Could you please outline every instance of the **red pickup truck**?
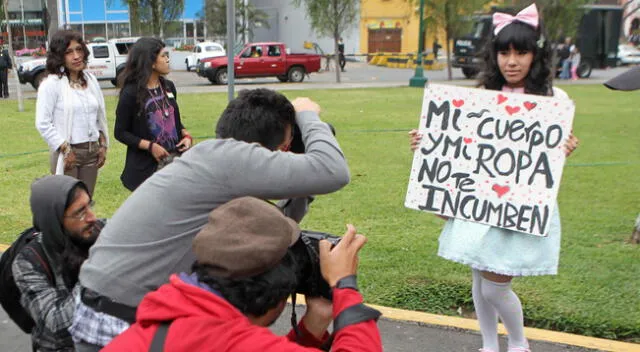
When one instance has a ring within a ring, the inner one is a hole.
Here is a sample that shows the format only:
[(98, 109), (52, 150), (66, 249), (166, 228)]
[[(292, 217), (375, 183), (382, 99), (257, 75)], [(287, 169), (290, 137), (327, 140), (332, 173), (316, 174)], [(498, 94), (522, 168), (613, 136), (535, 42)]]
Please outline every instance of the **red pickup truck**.
[[(269, 42), (246, 44), (234, 57), (234, 74), (236, 78), (265, 77), (275, 76), (282, 82), (302, 82), (306, 74), (319, 71), (321, 64), (321, 55), (309, 54), (287, 54), (284, 43)], [(207, 78), (212, 84), (227, 84), (227, 57), (214, 57), (201, 60), (197, 68), (198, 75)]]

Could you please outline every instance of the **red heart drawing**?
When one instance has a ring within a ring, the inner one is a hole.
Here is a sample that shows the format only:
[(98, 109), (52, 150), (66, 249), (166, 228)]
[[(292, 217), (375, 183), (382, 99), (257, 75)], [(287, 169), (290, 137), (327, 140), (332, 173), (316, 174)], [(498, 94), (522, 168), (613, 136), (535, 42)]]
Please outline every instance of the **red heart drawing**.
[(460, 99), (461, 100), (456, 99), (455, 98), (452, 102), (454, 106), (458, 108), (462, 106), (463, 104), (464, 106), (464, 100)]
[(504, 102), (509, 99), (507, 97), (501, 94), (500, 93), (497, 97), (497, 101), (498, 105)]
[(469, 143), (473, 142), (473, 139), (471, 138), (463, 138), (465, 144), (469, 144)]
[(529, 111), (530, 111), (536, 107), (537, 105), (537, 103), (533, 102), (527, 102), (529, 101), (523, 103), (524, 107)]
[(505, 108), (507, 112), (511, 115), (520, 111), (520, 107), (518, 106), (511, 106), (507, 105)]
[(510, 187), (508, 186), (501, 186), (497, 184), (495, 184), (492, 186), (492, 190), (496, 192), (499, 198), (503, 196), (505, 194), (510, 190)]

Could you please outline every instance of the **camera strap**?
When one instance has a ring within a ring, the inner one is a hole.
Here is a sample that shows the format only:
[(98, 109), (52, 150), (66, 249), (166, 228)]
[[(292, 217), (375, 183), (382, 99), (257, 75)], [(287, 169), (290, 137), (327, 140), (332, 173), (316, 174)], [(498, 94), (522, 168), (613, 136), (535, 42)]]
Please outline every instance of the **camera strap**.
[(381, 315), (381, 312), (377, 310), (360, 303), (349, 307), (341, 312), (334, 320), (334, 334), (340, 330), (350, 325), (356, 324), (370, 320), (375, 320), (376, 322)]

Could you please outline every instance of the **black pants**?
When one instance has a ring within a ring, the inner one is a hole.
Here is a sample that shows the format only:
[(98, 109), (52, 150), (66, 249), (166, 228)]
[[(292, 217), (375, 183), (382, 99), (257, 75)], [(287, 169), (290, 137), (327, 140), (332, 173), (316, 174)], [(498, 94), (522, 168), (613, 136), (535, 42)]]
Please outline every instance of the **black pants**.
[(7, 98), (9, 97), (8, 78), (8, 69), (0, 69), (0, 97), (3, 97)]
[(342, 71), (344, 71), (344, 66), (345, 68), (346, 62), (345, 57), (343, 53), (340, 53), (339, 56), (339, 64)]

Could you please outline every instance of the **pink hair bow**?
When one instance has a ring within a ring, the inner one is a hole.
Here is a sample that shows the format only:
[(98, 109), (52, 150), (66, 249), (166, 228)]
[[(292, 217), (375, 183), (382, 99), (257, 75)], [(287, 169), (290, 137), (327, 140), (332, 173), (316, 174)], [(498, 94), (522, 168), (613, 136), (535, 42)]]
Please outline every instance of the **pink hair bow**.
[(539, 16), (537, 8), (534, 3), (522, 10), (515, 16), (510, 15), (505, 13), (497, 12), (493, 14), (494, 35), (498, 35), (499, 32), (505, 27), (515, 21), (523, 22), (531, 26), (535, 29), (537, 29), (539, 24)]

